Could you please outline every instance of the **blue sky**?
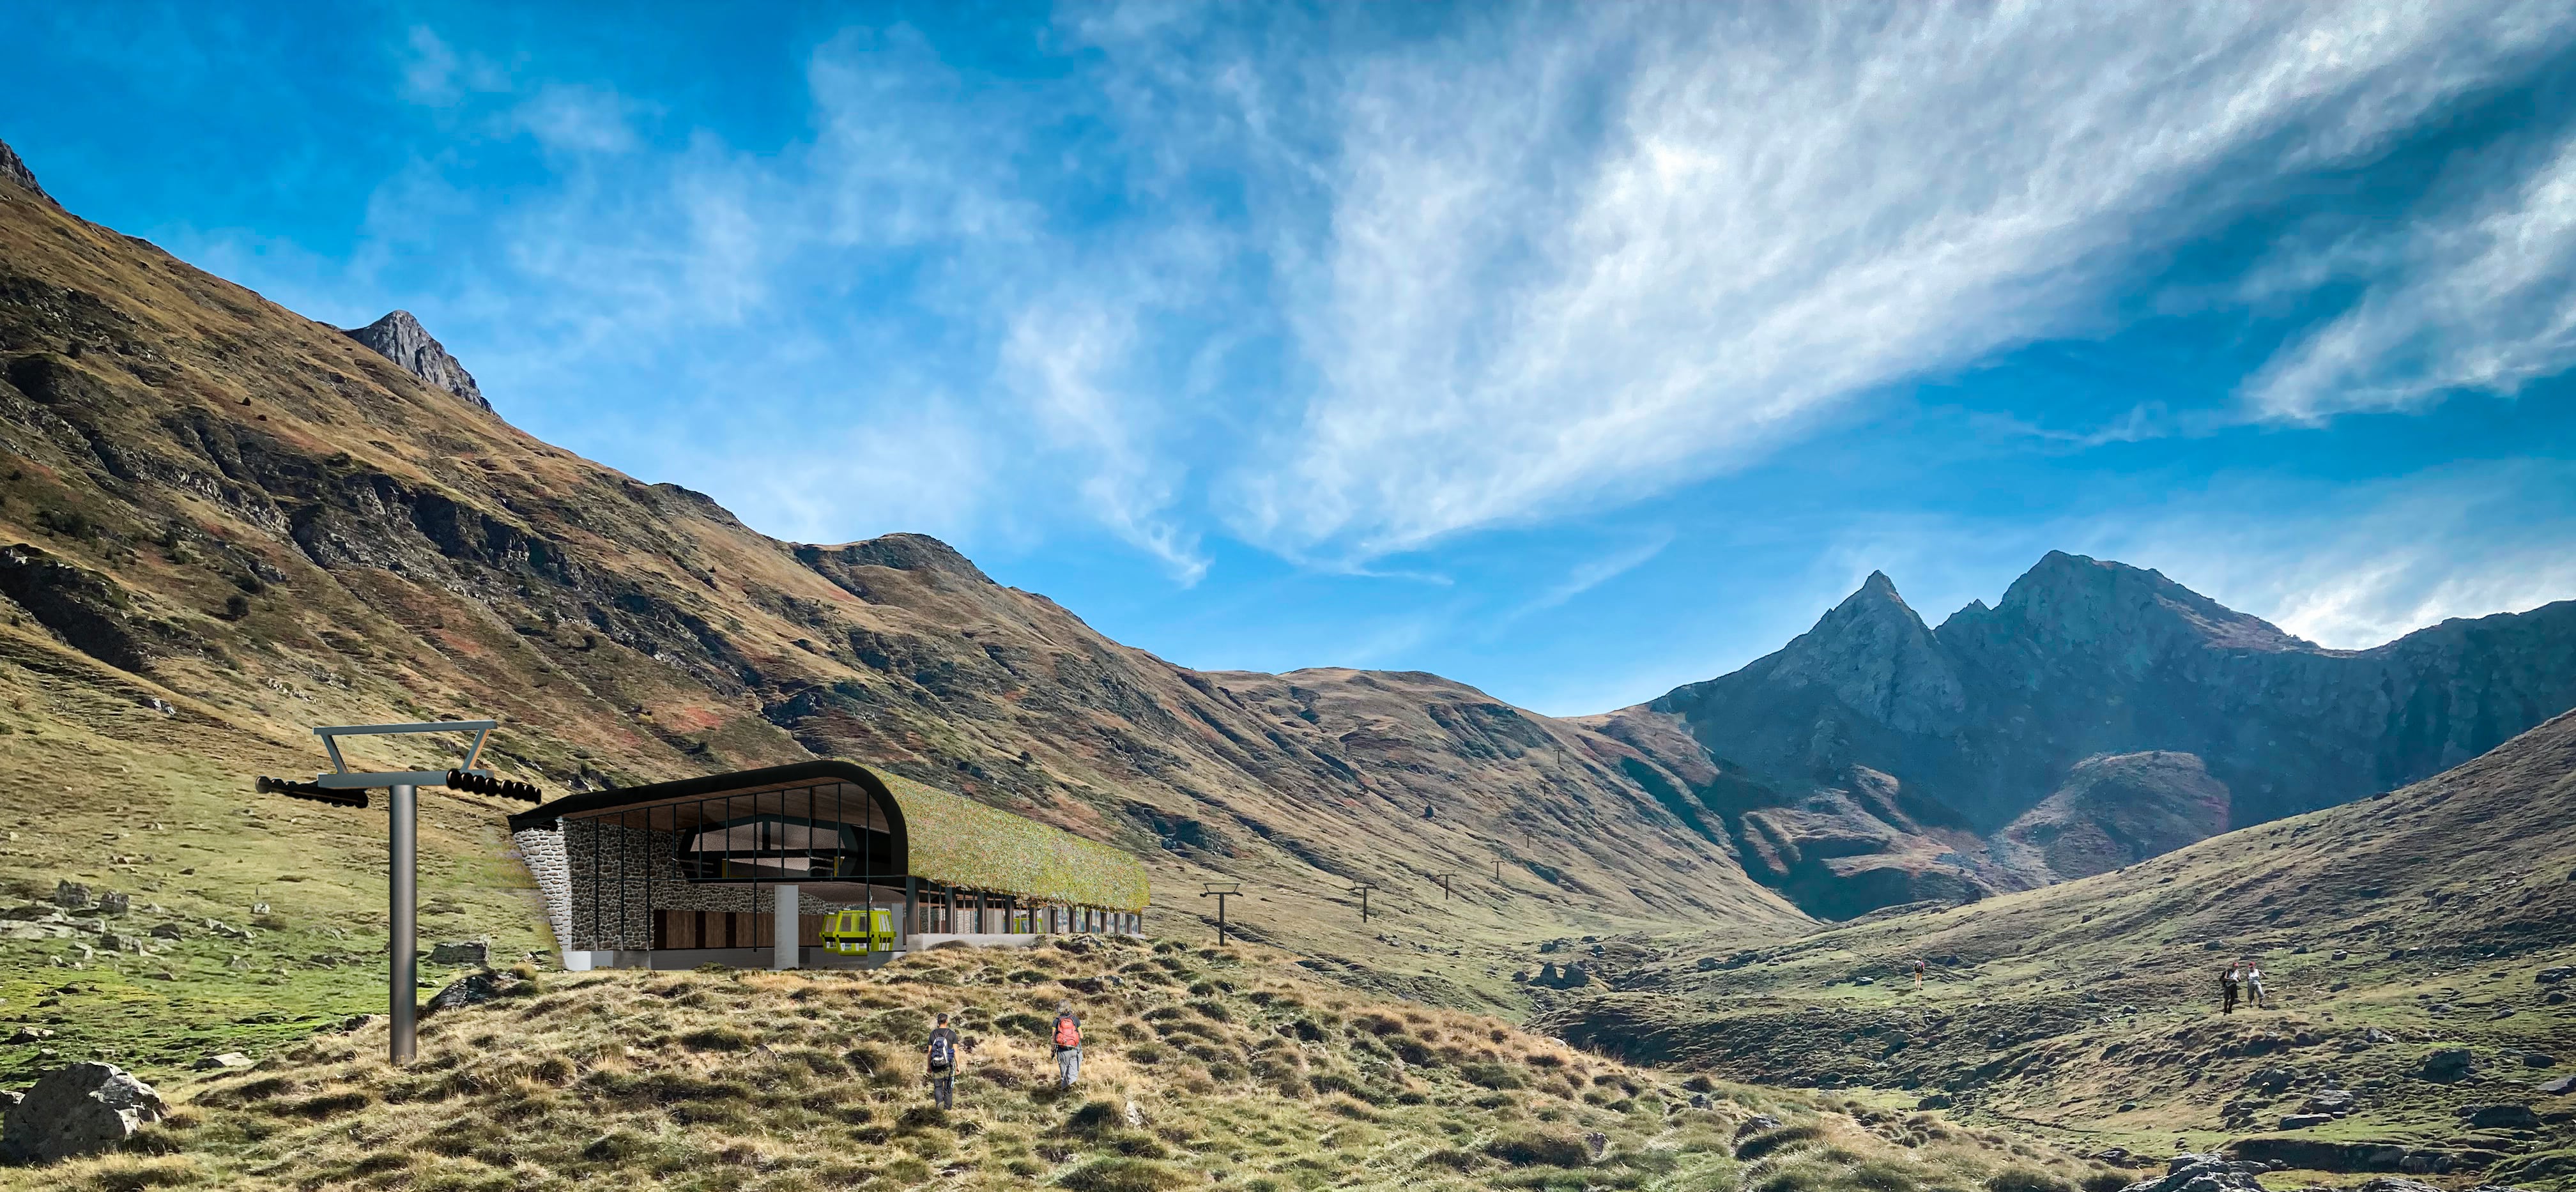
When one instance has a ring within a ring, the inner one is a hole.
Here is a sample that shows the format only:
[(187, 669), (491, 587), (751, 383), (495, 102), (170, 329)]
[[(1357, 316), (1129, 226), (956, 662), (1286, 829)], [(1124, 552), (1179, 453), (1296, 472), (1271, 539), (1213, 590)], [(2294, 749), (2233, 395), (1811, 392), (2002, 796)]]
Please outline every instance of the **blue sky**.
[(590, 6), (17, 5), (0, 12), (16, 81), (0, 95), (0, 132), (67, 206), (338, 326), (409, 308), (463, 360), (514, 424), (638, 476), (703, 489), (773, 536), (826, 542), (915, 529), (955, 542), (1003, 582), (1049, 594), (1116, 638), (1204, 669), (1347, 665), (1435, 671), (1553, 714), (1605, 711), (1732, 668), (1781, 644), (1878, 568), (1933, 622), (2060, 548), (2144, 565), (2330, 646), (2366, 647), (2427, 623), (2576, 597), (2576, 11), (2564, 4), (1653, 5), (1016, 8), (677, 6), (644, 19)]

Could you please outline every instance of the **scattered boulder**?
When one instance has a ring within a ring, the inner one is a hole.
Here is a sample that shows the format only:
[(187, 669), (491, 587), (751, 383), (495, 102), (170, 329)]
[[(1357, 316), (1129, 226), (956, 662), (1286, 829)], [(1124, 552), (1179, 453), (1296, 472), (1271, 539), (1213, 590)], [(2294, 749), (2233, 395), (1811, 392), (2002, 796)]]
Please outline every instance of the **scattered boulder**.
[(2562, 965), (2539, 970), (2535, 975), (2535, 982), (2541, 984), (2553, 984), (2563, 981), (2576, 974), (2576, 967)]
[(48, 1028), (29, 1026), (22, 1026), (6, 1041), (12, 1044), (28, 1044), (37, 1043), (55, 1036), (56, 1032)]
[(1954, 1104), (1953, 1098), (1944, 1093), (1934, 1093), (1921, 1097), (1917, 1103), (1917, 1108), (1926, 1110), (1951, 1108)]
[(2336, 1116), (2348, 1115), (2356, 1106), (2356, 1097), (2351, 1091), (2338, 1089), (2321, 1090), (2309, 1098), (2302, 1107), (2303, 1112)]
[(2438, 1082), (2450, 1082), (2464, 1078), (2470, 1071), (2473, 1061), (2472, 1053), (2467, 1048), (2445, 1048), (2434, 1051), (2425, 1058), (2418, 1072), (2420, 1079)]
[(49, 1073), (27, 1091), (23, 1101), (9, 1111), (5, 1127), (0, 1129), (0, 1156), (20, 1163), (49, 1163), (71, 1157), (97, 1153), (121, 1144), (143, 1126), (161, 1120), (165, 1107), (155, 1090), (114, 1065), (82, 1061)]
[(2436, 1187), (2419, 1181), (2396, 1177), (2375, 1177), (2355, 1187), (2351, 1192), (2441, 1192)]
[(1740, 1125), (1736, 1132), (1738, 1136), (1775, 1129), (1781, 1126), (1782, 1122), (1774, 1116), (1765, 1114), (1754, 1116)]
[(436, 944), (429, 956), (430, 963), (443, 966), (459, 967), (463, 966), (488, 967), (488, 945), (481, 941), (462, 941)]
[(110, 890), (102, 893), (98, 898), (96, 908), (101, 915), (112, 917), (122, 917), (130, 912), (130, 895), (122, 892)]
[(2556, 1066), (2557, 1058), (2547, 1053), (2535, 1051), (2523, 1053), (2521, 1061), (2525, 1066), (2535, 1068), (2546, 1068)]
[(2322, 1113), (2300, 1113), (2287, 1115), (2280, 1119), (2279, 1128), (2285, 1130), (2301, 1129), (2330, 1123), (2335, 1120), (2332, 1114)]
[(59, 881), (52, 898), (56, 905), (65, 909), (80, 909), (92, 906), (93, 896), (88, 886), (65, 879)]
[(2225, 1155), (2184, 1153), (2174, 1156), (2168, 1162), (2166, 1175), (2131, 1183), (2123, 1192), (2260, 1192), (2260, 1185), (2246, 1168)]
[(2576, 1091), (2576, 1075), (2558, 1077), (2542, 1082), (2535, 1086), (2535, 1090), (2546, 1095), (2565, 1095)]
[(2527, 1104), (2495, 1104), (2471, 1107), (2464, 1111), (2467, 1123), (2471, 1128), (2490, 1129), (2537, 1129), (2541, 1124), (2540, 1119)]
[(227, 1070), (251, 1067), (256, 1062), (241, 1052), (228, 1052), (204, 1057), (191, 1065), (195, 1070), (206, 1071)]
[(421, 1010), (423, 1014), (461, 1007), (487, 1003), (499, 997), (504, 987), (503, 978), (488, 972), (476, 972), (457, 979), (434, 995)]
[(2334, 961), (2342, 961), (2347, 959), (2349, 955), (2347, 950), (2338, 949), (2331, 953), (2330, 959)]
[(2363, 1041), (2372, 1044), (2382, 1044), (2394, 1041), (2394, 1037), (2388, 1032), (2376, 1026), (2369, 1026), (2364, 1029), (2362, 1036)]
[(182, 939), (182, 930), (176, 923), (163, 923), (150, 928), (150, 934), (153, 938), (174, 941)]

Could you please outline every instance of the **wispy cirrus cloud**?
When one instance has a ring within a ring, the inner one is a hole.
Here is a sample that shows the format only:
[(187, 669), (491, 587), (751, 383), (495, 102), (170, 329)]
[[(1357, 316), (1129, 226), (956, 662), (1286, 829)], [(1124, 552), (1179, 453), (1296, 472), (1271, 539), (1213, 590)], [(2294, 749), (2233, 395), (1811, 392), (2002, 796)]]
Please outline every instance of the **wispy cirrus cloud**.
[(2413, 227), (2345, 248), (2334, 261), (2368, 271), (2369, 286), (2349, 310), (2305, 334), (2246, 382), (2246, 396), (2258, 417), (2313, 424), (2344, 412), (2420, 407), (2456, 390), (2512, 395), (2525, 384), (2576, 365), (2576, 133), (2495, 160), (2470, 163), (2444, 192), (2451, 206)]
[(1233, 477), (1241, 532), (1289, 548), (1382, 552), (1667, 487), (1773, 449), (1874, 388), (1958, 366), (2093, 317), (2107, 287), (2159, 247), (2204, 231), (2285, 177), (2371, 149), (2440, 103), (2568, 37), (2569, 15), (2543, 6), (2191, 6), (1591, 9), (1569, 28), (1531, 11), (1352, 70), (1336, 104), (1330, 230), (1295, 283), (1297, 336), (1323, 383)]

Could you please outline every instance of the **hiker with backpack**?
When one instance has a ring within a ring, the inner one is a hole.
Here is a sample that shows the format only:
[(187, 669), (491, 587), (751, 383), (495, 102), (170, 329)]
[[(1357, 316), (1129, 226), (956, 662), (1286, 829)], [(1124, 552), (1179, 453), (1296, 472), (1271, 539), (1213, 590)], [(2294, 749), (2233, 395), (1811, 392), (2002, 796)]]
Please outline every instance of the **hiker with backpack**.
[(2259, 967), (2251, 959), (2245, 960), (2241, 979), (2245, 988), (2247, 1001), (2253, 1009), (2267, 1009), (2265, 992)]
[(1053, 1030), (1055, 1054), (1060, 1076), (1060, 1088), (1069, 1090), (1076, 1082), (1079, 1073), (1081, 1058), (1080, 1018), (1072, 1012), (1070, 1002), (1060, 1002)]
[(2222, 1015), (2230, 1013), (2235, 1009), (2239, 996), (2239, 971), (2237, 965), (2233, 964), (2220, 976), (2222, 998)]
[(949, 1015), (942, 1013), (936, 1016), (936, 1023), (929, 1037), (927, 1048), (928, 1069), (935, 1103), (942, 1111), (952, 1107), (954, 1078), (959, 1044), (957, 1035), (948, 1025)]

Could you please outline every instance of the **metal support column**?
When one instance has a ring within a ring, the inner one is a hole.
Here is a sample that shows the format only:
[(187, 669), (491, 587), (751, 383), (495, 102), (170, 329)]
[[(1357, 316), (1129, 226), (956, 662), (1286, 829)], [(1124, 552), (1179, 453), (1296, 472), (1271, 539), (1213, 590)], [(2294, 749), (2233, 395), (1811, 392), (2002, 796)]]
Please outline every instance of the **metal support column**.
[(797, 884), (783, 883), (773, 886), (773, 969), (790, 970), (799, 967), (800, 935), (798, 917), (799, 888)]
[(391, 963), (389, 985), (390, 1061), (398, 1065), (410, 1063), (416, 1054), (417, 972), (416, 873), (417, 794), (415, 785), (399, 784), (390, 786), (389, 847), (390, 857), (389, 942)]

